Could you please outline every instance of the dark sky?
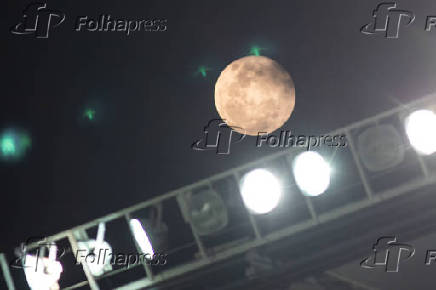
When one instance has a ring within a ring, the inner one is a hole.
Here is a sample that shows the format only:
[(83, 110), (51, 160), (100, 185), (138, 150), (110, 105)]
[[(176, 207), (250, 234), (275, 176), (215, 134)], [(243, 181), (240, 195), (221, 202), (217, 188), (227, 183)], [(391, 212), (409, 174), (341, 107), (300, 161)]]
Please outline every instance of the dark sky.
[[(398, 1), (399, 8), (412, 11), (417, 15), (414, 24), (401, 30), (399, 39), (386, 39), (381, 35), (364, 35), (359, 32), (360, 27), (369, 22), (378, 1), (306, 1), (162, 1), (50, 1), (47, 7), (66, 12), (66, 22), (51, 31), (48, 40), (10, 34), (9, 28), (21, 20), (22, 11), (29, 2), (20, 0), (9, 3), (2, 10), (2, 43), (5, 50), (2, 54), (2, 90), (0, 108), (0, 127), (19, 127), (28, 130), (32, 137), (32, 148), (21, 162), (0, 164), (1, 252), (32, 236), (50, 235), (106, 214), (274, 152), (279, 149), (254, 147), (254, 139), (233, 146), (231, 156), (218, 156), (213, 152), (194, 152), (189, 146), (202, 136), (202, 130), (209, 120), (218, 117), (214, 104), (214, 85), (219, 72), (234, 59), (247, 55), (251, 46), (255, 44), (265, 48), (262, 54), (275, 59), (292, 75), (296, 88), (296, 105), (294, 113), (283, 128), (305, 134), (326, 132), (375, 114), (384, 110), (434, 91), (436, 72), (436, 32), (424, 32), (424, 22), (427, 15), (436, 15), (436, 3), (432, 1)], [(139, 19), (167, 19), (167, 32), (137, 32), (127, 37), (123, 32), (75, 32), (73, 26), (77, 16), (85, 15), (96, 17), (101, 14), (110, 14), (116, 18)], [(87, 103), (97, 106), (98, 121), (91, 124), (80, 121), (80, 114)], [(199, 64), (212, 68), (206, 79), (192, 76)]]

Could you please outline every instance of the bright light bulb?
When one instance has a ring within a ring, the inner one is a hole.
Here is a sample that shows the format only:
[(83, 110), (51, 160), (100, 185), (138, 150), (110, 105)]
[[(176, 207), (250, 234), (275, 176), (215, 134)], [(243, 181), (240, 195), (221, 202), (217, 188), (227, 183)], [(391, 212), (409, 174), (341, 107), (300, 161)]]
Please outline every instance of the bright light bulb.
[(411, 144), (419, 154), (428, 155), (433, 154), (436, 150), (436, 114), (429, 110), (419, 110), (412, 113), (406, 118), (405, 123), (405, 130)]
[(245, 175), (241, 181), (241, 194), (246, 207), (256, 214), (264, 214), (269, 212), (276, 208), (281, 198), (282, 194), (281, 186), (277, 178), (270, 172), (264, 169), (255, 169)]
[(25, 258), (24, 271), (27, 283), (32, 290), (45, 290), (56, 289), (56, 285), (59, 288), (58, 281), (63, 270), (63, 268), (60, 262), (49, 258), (43, 257), (39, 257), (34, 255), (26, 254)]
[(327, 189), (330, 184), (330, 176), (331, 170), (329, 165), (318, 152), (308, 151), (303, 153), (302, 153), (296, 157), (294, 165), (294, 174), (296, 182), (299, 187), (304, 194), (310, 196), (316, 196), (321, 194)]
[(141, 222), (137, 219), (130, 219), (129, 223), (135, 239), (143, 254), (150, 254), (152, 257), (154, 254), (153, 247), (147, 234), (142, 226)]

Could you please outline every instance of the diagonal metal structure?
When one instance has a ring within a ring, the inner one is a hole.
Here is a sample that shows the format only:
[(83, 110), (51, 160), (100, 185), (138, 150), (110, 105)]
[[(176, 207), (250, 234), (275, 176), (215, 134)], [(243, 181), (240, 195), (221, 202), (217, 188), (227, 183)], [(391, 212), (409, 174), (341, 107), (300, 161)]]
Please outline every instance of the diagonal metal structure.
[[(212, 248), (204, 243), (204, 238), (198, 234), (189, 217), (189, 207), (186, 203), (186, 196), (197, 189), (203, 187), (212, 187), (214, 183), (220, 180), (231, 180), (238, 185), (240, 177), (245, 171), (255, 167), (262, 167), (266, 164), (280, 160), (285, 161), (291, 169), (293, 157), (302, 150), (294, 148), (276, 153), (261, 159), (224, 172), (149, 200), (107, 215), (82, 225), (77, 226), (46, 238), (46, 242), (55, 243), (67, 239), (74, 253), (78, 250), (78, 233), (95, 229), (100, 223), (107, 223), (117, 220), (129, 220), (131, 215), (138, 211), (158, 205), (169, 200), (175, 201), (178, 205), (181, 216), (191, 229), (191, 235), (198, 252), (188, 261), (173, 267), (155, 273), (151, 266), (145, 263), (128, 268), (119, 269), (106, 273), (103, 277), (113, 276), (140, 266), (144, 269), (144, 277), (128, 283), (117, 288), (121, 290), (140, 289), (158, 286), (185, 276), (190, 273), (198, 272), (238, 256), (252, 249), (275, 243), (281, 240), (298, 235), (324, 224), (334, 221), (379, 205), (384, 202), (396, 199), (420, 189), (436, 184), (436, 172), (429, 167), (427, 161), (418, 154), (413, 154), (419, 172), (415, 178), (405, 183), (390, 186), (382, 190), (378, 189), (371, 184), (371, 178), (360, 159), (353, 132), (360, 130), (369, 126), (375, 126), (387, 119), (396, 120), (401, 123), (406, 115), (414, 110), (434, 106), (436, 102), (436, 95), (432, 94), (406, 105), (402, 105), (374, 116), (352, 124), (329, 133), (328, 135), (345, 135), (348, 142), (348, 147), (354, 167), (364, 194), (357, 200), (345, 201), (341, 206), (332, 208), (328, 210), (320, 210), (311, 197), (302, 197), (309, 217), (299, 221), (268, 232), (263, 231), (258, 219), (247, 210), (245, 214), (249, 223), (252, 234), (248, 239), (238, 239)], [(86, 286), (93, 290), (101, 289), (98, 282), (102, 277), (94, 277), (85, 263), (82, 265), (86, 280), (70, 286), (63, 289), (74, 289)], [(11, 276), (5, 264), (5, 259), (2, 254), (0, 258), (5, 279), (8, 283), (9, 290), (14, 288)], [(40, 247), (39, 243), (34, 243), (27, 246), (28, 251)], [(126, 229), (130, 228), (126, 222)]]

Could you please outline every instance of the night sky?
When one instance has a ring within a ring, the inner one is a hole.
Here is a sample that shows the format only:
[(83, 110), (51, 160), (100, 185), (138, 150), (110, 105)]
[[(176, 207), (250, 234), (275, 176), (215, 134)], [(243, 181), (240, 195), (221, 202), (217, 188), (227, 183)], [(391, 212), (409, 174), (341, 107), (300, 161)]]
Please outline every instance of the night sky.
[[(204, 1), (162, 1), (50, 1), (48, 7), (66, 13), (65, 22), (50, 31), (49, 39), (37, 39), (31, 35), (13, 35), (8, 30), (20, 21), (27, 1), (14, 1), (2, 9), (2, 41), (5, 51), (2, 55), (2, 91), (0, 107), (0, 128), (24, 128), (32, 137), (32, 147), (20, 162), (4, 162), (0, 164), (1, 228), (0, 252), (7, 251), (29, 237), (50, 235), (253, 160), (283, 149), (255, 148), (255, 137), (247, 137), (247, 141), (233, 146), (230, 155), (193, 151), (190, 144), (202, 137), (202, 130), (209, 120), (219, 117), (214, 104), (214, 84), (221, 70), (232, 61), (248, 54), (253, 44), (265, 49), (260, 53), (279, 62), (292, 76), (296, 89), (296, 105), (294, 113), (282, 128), (305, 134), (324, 133), (433, 92), (436, 88), (436, 31), (425, 32), (425, 16), (436, 15), (436, 3), (432, 1), (398, 1), (399, 8), (415, 12), (416, 19), (413, 25), (401, 29), (399, 39), (387, 39), (382, 35), (364, 35), (358, 30), (371, 21), (372, 10), (376, 8), (378, 1)], [(128, 36), (122, 32), (74, 32), (75, 17), (85, 15), (96, 18), (102, 14), (109, 14), (115, 18), (140, 19), (167, 19), (167, 30), (162, 32), (135, 32)], [(83, 117), (83, 110), (90, 106), (96, 109), (96, 119), (88, 123)], [(201, 64), (210, 68), (205, 78), (194, 74)]]

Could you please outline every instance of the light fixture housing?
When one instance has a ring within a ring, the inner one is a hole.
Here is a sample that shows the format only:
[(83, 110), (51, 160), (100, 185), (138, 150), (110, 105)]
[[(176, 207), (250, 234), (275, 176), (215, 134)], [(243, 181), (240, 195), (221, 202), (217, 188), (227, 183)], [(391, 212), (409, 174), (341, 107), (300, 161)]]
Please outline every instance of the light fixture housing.
[(190, 217), (191, 222), (196, 231), (200, 235), (209, 235), (217, 232), (227, 226), (228, 218), (227, 209), (221, 197), (215, 190), (208, 188), (191, 195), (189, 199)]
[(369, 171), (376, 172), (382, 171), (396, 166), (404, 160), (404, 152), (405, 154), (404, 144), (399, 133), (395, 128), (395, 127), (389, 124), (383, 124), (368, 128), (358, 136), (358, 153), (363, 164)]

